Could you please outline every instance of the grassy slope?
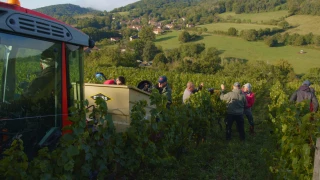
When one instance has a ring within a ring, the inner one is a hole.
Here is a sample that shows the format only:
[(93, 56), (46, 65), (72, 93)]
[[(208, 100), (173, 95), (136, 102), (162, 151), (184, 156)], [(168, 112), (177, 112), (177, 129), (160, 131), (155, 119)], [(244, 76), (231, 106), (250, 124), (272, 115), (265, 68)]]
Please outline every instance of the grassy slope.
[(235, 28), (239, 31), (247, 29), (255, 29), (257, 30), (262, 29), (269, 28), (271, 29), (277, 27), (278, 29), (278, 26), (266, 25), (253, 24), (235, 23), (216, 23), (212, 24), (209, 24), (197, 26), (198, 27), (206, 27), (208, 30), (208, 32), (213, 32), (214, 30), (227, 31), (230, 27), (234, 27)]
[[(298, 26), (287, 31), (291, 34), (296, 33), (302, 34), (306, 34), (311, 32), (314, 34), (320, 35), (320, 16), (302, 15), (294, 15), (296, 16), (291, 16), (285, 19), (289, 22), (289, 24), (296, 26)], [(284, 10), (280, 11), (270, 12), (261, 13), (243, 14), (236, 14), (233, 12), (229, 12), (221, 14), (218, 15), (226, 20), (230, 15), (233, 19), (237, 19), (246, 20), (250, 19), (252, 23), (258, 23), (267, 22), (272, 19), (278, 20), (279, 18), (284, 17), (288, 15), (288, 11)]]
[[(293, 66), (296, 73), (303, 73), (307, 72), (310, 68), (315, 67), (320, 67), (320, 62), (318, 59), (320, 52), (314, 49), (307, 49), (300, 47), (287, 46), (270, 48), (265, 45), (264, 42), (249, 42), (237, 37), (222, 36), (220, 35), (203, 34), (203, 39), (195, 42), (200, 43), (205, 43), (207, 47), (215, 47), (222, 51), (221, 57), (224, 58), (231, 57), (235, 57), (250, 60), (261, 60), (266, 61), (270, 63), (274, 63), (281, 59), (288, 60)], [(164, 35), (157, 37), (156, 45), (161, 45), (165, 49), (177, 48), (181, 45), (178, 40), (179, 31), (174, 31)], [(302, 48), (306, 53), (304, 54), (297, 54)]]
[(232, 16), (232, 18), (237, 19), (242, 19), (240, 20), (246, 19), (244, 20), (250, 19), (254, 24), (254, 22), (261, 23), (261, 21), (266, 22), (272, 19), (274, 19), (276, 20), (287, 15), (288, 15), (288, 11), (284, 10), (281, 11), (269, 12), (250, 14), (236, 14), (233, 12), (229, 12), (221, 14), (218, 15), (226, 20), (228, 16)]
[(286, 18), (286, 22), (287, 20), (291, 25), (296, 26), (298, 26), (294, 28), (287, 31), (290, 33), (307, 34), (311, 32), (314, 34), (320, 35), (320, 16), (301, 15), (297, 15), (293, 16)]

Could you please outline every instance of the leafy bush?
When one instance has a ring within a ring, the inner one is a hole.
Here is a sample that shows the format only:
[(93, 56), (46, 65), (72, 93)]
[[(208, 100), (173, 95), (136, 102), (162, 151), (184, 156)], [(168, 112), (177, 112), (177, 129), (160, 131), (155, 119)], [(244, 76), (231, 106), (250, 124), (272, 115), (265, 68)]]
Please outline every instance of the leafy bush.
[(272, 47), (276, 46), (278, 42), (277, 41), (275, 37), (271, 36), (267, 36), (264, 40), (265, 44), (270, 47)]
[(237, 36), (238, 32), (236, 29), (237, 28), (231, 27), (228, 29), (228, 35), (233, 36)]

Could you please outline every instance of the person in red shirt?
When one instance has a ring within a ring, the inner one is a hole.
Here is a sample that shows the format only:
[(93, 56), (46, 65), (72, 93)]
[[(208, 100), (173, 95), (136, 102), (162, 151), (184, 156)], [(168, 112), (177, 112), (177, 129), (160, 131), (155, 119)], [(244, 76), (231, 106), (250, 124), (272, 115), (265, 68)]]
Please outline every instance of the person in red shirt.
[(247, 104), (244, 110), (244, 114), (247, 118), (250, 125), (250, 131), (249, 129), (250, 134), (254, 134), (254, 124), (253, 117), (252, 113), (251, 108), (254, 104), (255, 100), (255, 95), (251, 90), (252, 87), (250, 83), (244, 84), (242, 90), (246, 97), (247, 103)]
[(115, 85), (116, 83), (114, 79), (112, 79), (104, 81), (104, 84), (111, 85)]
[(109, 85), (125, 85), (126, 82), (124, 77), (122, 76), (120, 76), (116, 79), (111, 79), (104, 81), (104, 84)]

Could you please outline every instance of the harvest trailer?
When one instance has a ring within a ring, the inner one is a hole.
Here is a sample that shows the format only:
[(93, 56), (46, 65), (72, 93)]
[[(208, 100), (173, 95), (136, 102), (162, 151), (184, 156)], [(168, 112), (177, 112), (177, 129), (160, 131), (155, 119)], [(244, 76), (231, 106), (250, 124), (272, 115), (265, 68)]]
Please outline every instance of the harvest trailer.
[[(68, 120), (68, 108), (73, 105), (74, 99), (82, 100), (83, 96), (83, 47), (93, 47), (94, 43), (87, 35), (72, 27), (51, 17), (32, 10), (21, 7), (19, 0), (8, 0), (8, 3), (0, 2), (0, 69), (1, 73), (0, 84), (0, 154), (9, 146), (13, 137), (20, 136), (24, 143), (26, 153), (32, 157), (38, 147), (49, 146), (54, 143), (62, 133), (61, 128), (71, 123)], [(78, 88), (75, 89), (74, 83)]]

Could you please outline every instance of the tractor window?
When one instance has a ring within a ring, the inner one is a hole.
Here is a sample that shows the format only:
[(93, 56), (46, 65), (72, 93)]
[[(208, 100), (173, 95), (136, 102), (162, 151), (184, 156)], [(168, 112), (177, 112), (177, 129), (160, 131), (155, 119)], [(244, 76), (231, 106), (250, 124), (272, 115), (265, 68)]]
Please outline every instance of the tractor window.
[(83, 100), (82, 98), (83, 92), (83, 72), (81, 67), (83, 67), (83, 50), (82, 46), (77, 46), (69, 44), (67, 44), (66, 48), (68, 66), (69, 76), (68, 80), (69, 86), (69, 99), (68, 104), (69, 102), (69, 107), (73, 106), (77, 106), (80, 105), (74, 102), (78, 101), (79, 102)]
[[(9, 144), (13, 136), (8, 136), (11, 135), (21, 135), (22, 139), (27, 142), (26, 147), (26, 151), (28, 155), (32, 154), (31, 150), (39, 143), (52, 128), (61, 126), (59, 121), (61, 112), (61, 43), (52, 42), (3, 33), (0, 32), (0, 122), (0, 147), (4, 147)], [(8, 132), (9, 135), (3, 134), (2, 132)], [(6, 142), (2, 141), (6, 135)]]

